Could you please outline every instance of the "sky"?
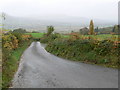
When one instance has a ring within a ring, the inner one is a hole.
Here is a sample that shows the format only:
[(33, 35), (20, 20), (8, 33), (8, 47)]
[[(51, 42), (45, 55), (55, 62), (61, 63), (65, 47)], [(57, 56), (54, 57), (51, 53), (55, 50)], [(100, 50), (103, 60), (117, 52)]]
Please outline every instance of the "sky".
[(39, 16), (46, 17), (50, 16), (52, 17), (56, 16), (57, 17), (64, 16), (62, 17), (66, 16), (83, 17), (94, 19), (94, 18), (98, 19), (107, 20), (115, 21), (118, 20), (118, 4), (119, 0), (0, 0), (0, 12), (4, 12), (8, 14), (9, 15), (23, 17), (35, 17)]

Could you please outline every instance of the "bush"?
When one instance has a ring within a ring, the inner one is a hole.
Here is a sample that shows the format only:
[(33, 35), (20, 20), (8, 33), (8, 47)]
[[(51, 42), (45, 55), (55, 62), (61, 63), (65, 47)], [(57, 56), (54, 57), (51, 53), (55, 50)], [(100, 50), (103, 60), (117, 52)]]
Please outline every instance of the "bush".
[(68, 59), (77, 61), (81, 61), (88, 62), (96, 64), (103, 64), (113, 67), (111, 66), (118, 67), (117, 65), (119, 64), (118, 59), (118, 52), (119, 46), (114, 45), (114, 42), (109, 40), (97, 41), (98, 40), (88, 39), (75, 39), (77, 40), (69, 39), (57, 38), (53, 41), (49, 42), (47, 46), (46, 45), (46, 50), (51, 53), (57, 56)]
[(21, 34), (26, 33), (28, 32), (24, 29), (21, 28), (13, 30), (12, 34), (13, 33), (23, 33)]
[(111, 54), (112, 51), (114, 46), (113, 44), (115, 44), (111, 41), (107, 40), (103, 40), (103, 41), (98, 42), (98, 44), (95, 49), (94, 49), (97, 54), (102, 55), (106, 55)]
[(10, 34), (6, 35), (3, 35), (2, 38), (2, 48), (8, 48), (6, 49), (10, 50), (18, 48), (18, 40), (14, 35)]
[[(2, 71), (3, 69), (2, 76), (2, 87), (4, 88), (8, 88), (11, 83), (11, 79), (12, 80), (15, 73), (17, 69), (18, 65), (18, 60), (23, 52), (28, 46), (30, 43), (31, 42), (27, 39), (30, 38), (30, 35), (28, 38), (28, 34), (27, 37), (25, 34), (24, 38), (21, 34), (19, 36), (19, 33), (13, 33), (15, 34), (7, 33), (7, 34), (3, 34), (2, 37)], [(27, 40), (24, 42), (22, 41)], [(21, 41), (23, 42), (18, 42)]]
[(22, 33), (10, 33), (13, 35), (19, 40), (19, 44), (20, 43), (24, 40), (22, 37)]
[(61, 38), (61, 35), (57, 33), (53, 34), (52, 34), (48, 36), (44, 35), (40, 40), (41, 43), (48, 43), (53, 41), (58, 38)]

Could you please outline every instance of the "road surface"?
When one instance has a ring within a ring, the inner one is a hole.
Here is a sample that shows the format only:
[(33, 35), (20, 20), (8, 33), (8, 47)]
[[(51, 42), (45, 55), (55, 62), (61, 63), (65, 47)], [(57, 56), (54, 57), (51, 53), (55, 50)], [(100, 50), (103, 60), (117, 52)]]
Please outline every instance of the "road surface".
[(105, 68), (100, 66), (85, 64), (77, 62), (66, 60), (62, 59), (51, 54), (46, 51), (40, 42), (33, 42), (29, 48), (24, 52), (21, 58), (20, 64), (17, 72), (13, 80), (13, 88), (118, 88), (118, 70), (109, 68)]

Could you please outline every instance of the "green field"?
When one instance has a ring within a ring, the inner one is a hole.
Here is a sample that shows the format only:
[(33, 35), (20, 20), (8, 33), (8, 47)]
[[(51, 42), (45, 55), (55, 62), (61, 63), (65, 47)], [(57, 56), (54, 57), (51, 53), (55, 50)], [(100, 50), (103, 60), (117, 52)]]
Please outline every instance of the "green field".
[(25, 34), (32, 35), (32, 37), (36, 38), (40, 38), (45, 34), (43, 33), (27, 33)]
[[(109, 39), (114, 41), (118, 41), (118, 35), (104, 34), (100, 34), (102, 35), (80, 35), (80, 37), (85, 38), (86, 37), (90, 37), (94, 39), (105, 40), (105, 39)], [(44, 37), (42, 36), (46, 33), (25, 33), (33, 36), (33, 38), (39, 38)], [(70, 36), (71, 35), (67, 35), (61, 34), (61, 37), (65, 38), (69, 38)]]
[[(32, 35), (33, 38), (39, 38), (44, 37), (42, 36), (46, 33), (27, 33), (25, 34)], [(69, 38), (69, 35), (62, 35), (64, 34), (60, 35), (65, 38)]]

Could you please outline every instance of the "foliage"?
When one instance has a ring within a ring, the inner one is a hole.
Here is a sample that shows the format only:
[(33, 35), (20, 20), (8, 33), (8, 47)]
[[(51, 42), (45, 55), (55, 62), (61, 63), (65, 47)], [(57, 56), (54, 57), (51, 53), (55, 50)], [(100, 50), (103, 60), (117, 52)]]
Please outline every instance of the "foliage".
[(90, 21), (89, 30), (90, 30), (89, 34), (92, 35), (94, 34), (94, 25), (93, 20)]
[(54, 41), (56, 38), (61, 38), (61, 35), (57, 33), (53, 33), (55, 34), (52, 34), (48, 36), (44, 35), (40, 40), (41, 43), (46, 43)]
[(98, 32), (99, 28), (97, 26), (95, 29), (95, 32)]
[(113, 27), (102, 27), (104, 28), (99, 28), (98, 31), (99, 34), (111, 34), (111, 33), (113, 29)]
[(9, 50), (18, 48), (18, 40), (14, 35), (10, 34), (6, 35), (3, 35), (2, 38), (2, 44), (3, 48), (7, 48)]
[(13, 30), (13, 33), (26, 33), (28, 32), (24, 29), (21, 28)]
[(93, 49), (95, 50), (97, 54), (101, 55), (105, 55), (110, 54), (110, 51), (112, 55), (112, 50), (114, 49), (112, 49), (114, 46), (114, 42), (109, 40), (102, 40), (104, 41), (99, 41), (96, 43), (96, 47)]
[(92, 39), (93, 38), (88, 39), (84, 38), (86, 39), (78, 39), (74, 40), (76, 39), (64, 38), (65, 39), (61, 38), (58, 38), (53, 41), (54, 42), (49, 42), (46, 48), (47, 51), (51, 53), (60, 57), (61, 57), (72, 60), (86, 62), (97, 64), (100, 64), (105, 65), (111, 67), (118, 67), (118, 47), (119, 49), (118, 44), (119, 42), (118, 41), (116, 46), (115, 42), (108, 40), (104, 40), (100, 41)]
[(115, 25), (112, 31), (114, 34), (119, 34), (120, 33), (119, 30), (119, 25)]
[(24, 51), (28, 46), (31, 42), (32, 41), (27, 41), (22, 44), (18, 46), (20, 47), (15, 50), (11, 50), (13, 51), (9, 50), (5, 49), (7, 48), (3, 48), (2, 54), (3, 52), (2, 57), (2, 88), (8, 88), (11, 84), (11, 80), (12, 80), (15, 73), (17, 69), (19, 60), (21, 56)]
[(22, 39), (22, 33), (10, 33), (13, 35), (19, 40), (19, 44), (20, 43), (25, 39)]
[(18, 33), (5, 33), (7, 34), (3, 34), (2, 37), (2, 71), (3, 69), (2, 76), (2, 87), (4, 88), (8, 88), (15, 73), (17, 69), (18, 65), (18, 61), (21, 55), (26, 48), (27, 48), (31, 41), (30, 38), (32, 37), (29, 35), (25, 35)]
[(54, 27), (52, 26), (47, 26), (47, 35), (46, 33), (47, 36), (51, 35), (54, 30)]

